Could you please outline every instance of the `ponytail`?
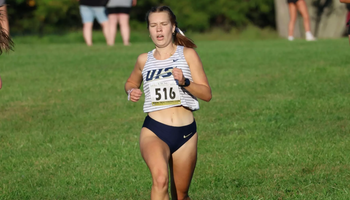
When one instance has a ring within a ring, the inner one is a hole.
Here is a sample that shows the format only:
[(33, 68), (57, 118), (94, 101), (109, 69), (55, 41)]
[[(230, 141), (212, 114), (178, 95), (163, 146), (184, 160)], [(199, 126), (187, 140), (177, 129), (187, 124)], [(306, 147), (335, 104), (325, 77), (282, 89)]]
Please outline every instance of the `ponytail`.
[(190, 48), (197, 48), (196, 44), (189, 38), (185, 36), (185, 35), (180, 29), (176, 27), (175, 32), (174, 36), (173, 34), (174, 39), (174, 43), (175, 45), (179, 45)]

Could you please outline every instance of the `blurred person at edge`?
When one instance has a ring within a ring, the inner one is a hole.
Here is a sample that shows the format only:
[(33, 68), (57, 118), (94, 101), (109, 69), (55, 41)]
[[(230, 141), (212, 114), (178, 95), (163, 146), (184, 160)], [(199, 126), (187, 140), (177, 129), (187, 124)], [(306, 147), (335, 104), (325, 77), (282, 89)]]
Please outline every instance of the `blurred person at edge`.
[(6, 30), (8, 35), (9, 35), (9, 30), (10, 32), (9, 26), (7, 14), (7, 11), (6, 0), (0, 0), (0, 12), (2, 13), (1, 16), (1, 22), (0, 22), (3, 29), (4, 30)]
[[(349, 42), (350, 44), (350, 21), (349, 19), (347, 23), (348, 27), (348, 32)], [(341, 3), (349, 3), (350, 5), (350, 0), (340, 0)]]
[[(9, 31), (7, 17), (5, 1), (4, 0), (0, 0), (0, 56), (4, 50), (5, 51), (12, 50), (13, 46), (13, 42), (9, 36)], [(2, 81), (0, 76), (0, 90), (2, 87)]]
[(95, 18), (96, 18), (98, 22), (102, 27), (103, 33), (105, 38), (108, 45), (111, 45), (110, 40), (108, 22), (108, 18), (106, 14), (106, 10), (105, 6), (107, 2), (107, 0), (77, 0), (81, 3), (79, 7), (82, 20), (83, 24), (83, 36), (85, 41), (88, 46), (92, 46), (92, 37), (93, 23)]

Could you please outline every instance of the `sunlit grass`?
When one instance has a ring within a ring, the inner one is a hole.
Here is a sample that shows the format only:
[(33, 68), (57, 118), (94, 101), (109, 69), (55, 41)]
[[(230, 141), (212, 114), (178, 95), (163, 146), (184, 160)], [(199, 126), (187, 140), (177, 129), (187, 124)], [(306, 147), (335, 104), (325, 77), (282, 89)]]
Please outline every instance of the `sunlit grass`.
[[(213, 100), (208, 103), (200, 101), (201, 110), (195, 112), (199, 133), (198, 162), (190, 191), (192, 199), (348, 199), (350, 190), (350, 156), (349, 137), (350, 72), (348, 58), (348, 43), (347, 39), (331, 40), (321, 40), (310, 43), (300, 40), (290, 42), (283, 40), (245, 41), (202, 41), (198, 37), (198, 50), (213, 91)], [(142, 102), (132, 103), (127, 101), (123, 86), (132, 69), (138, 55), (154, 48), (151, 42), (134, 42), (129, 48), (118, 44), (111, 48), (103, 44), (103, 38), (92, 47), (86, 47), (82, 41), (69, 44), (49, 41), (45, 44), (25, 42), (23, 38), (17, 38), (15, 52), (0, 56), (0, 75), (3, 80), (3, 87), (0, 91), (0, 199), (149, 199), (151, 177), (139, 153), (138, 136), (145, 115), (142, 111)]]

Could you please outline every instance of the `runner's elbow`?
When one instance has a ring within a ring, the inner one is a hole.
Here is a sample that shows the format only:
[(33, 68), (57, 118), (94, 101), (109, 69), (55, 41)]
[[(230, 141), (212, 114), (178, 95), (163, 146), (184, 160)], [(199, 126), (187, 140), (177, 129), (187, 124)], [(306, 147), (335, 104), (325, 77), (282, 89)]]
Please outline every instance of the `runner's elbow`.
[(209, 94), (205, 96), (202, 100), (203, 100), (207, 102), (211, 101), (212, 97), (212, 95), (210, 92)]

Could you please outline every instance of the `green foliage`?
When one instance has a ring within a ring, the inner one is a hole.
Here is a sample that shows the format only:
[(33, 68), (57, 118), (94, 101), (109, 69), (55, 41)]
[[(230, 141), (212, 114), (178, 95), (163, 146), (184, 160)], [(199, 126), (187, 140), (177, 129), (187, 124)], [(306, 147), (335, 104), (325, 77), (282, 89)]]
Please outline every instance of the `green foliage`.
[[(274, 27), (274, 4), (273, 0), (250, 0), (246, 1), (234, 0), (220, 0), (216, 1), (208, 0), (195, 1), (179, 0), (175, 1), (171, 0), (165, 0), (160, 2), (160, 4), (153, 4), (156, 5), (169, 5), (177, 16), (180, 28), (196, 31), (205, 31), (216, 26), (224, 28), (225, 30), (229, 30), (235, 27), (238, 28), (247, 26), (249, 24), (254, 24), (263, 27), (267, 26)], [(150, 5), (156, 1), (152, 0)], [(143, 4), (148, 6), (149, 4)]]
[(41, 33), (59, 31), (63, 28), (70, 29), (69, 25), (80, 23), (78, 5), (78, 1), (68, 0), (61, 0), (57, 1), (47, 0), (11, 0), (7, 2), (8, 4), (10, 23), (13, 31), (19, 33)]
[(165, 5), (168, 5), (173, 11), (177, 17), (178, 25), (181, 29), (182, 28), (193, 30), (197, 30), (202, 31), (208, 29), (210, 24), (209, 23), (210, 15), (205, 10), (201, 10), (193, 6), (194, 2), (195, 1), (185, 1), (181, 2), (169, 0), (165, 0)]
[(51, 0), (36, 0), (38, 5), (34, 12), (35, 19), (41, 22), (42, 23), (49, 23), (54, 24), (58, 22), (61, 19), (66, 16), (67, 11), (71, 8), (69, 7), (75, 6), (77, 5), (76, 1), (68, 0), (53, 1)]
[[(138, 2), (137, 6), (132, 8), (131, 16), (131, 20), (136, 21), (139, 23), (144, 23), (145, 14), (152, 6), (163, 5), (169, 5), (177, 16), (180, 28), (193, 31), (206, 31), (214, 27), (219, 27), (227, 31), (233, 28), (241, 28), (251, 24), (261, 27), (275, 27), (274, 15), (275, 16), (273, 0), (219, 0), (215, 1), (209, 0), (194, 1), (182, 0), (172, 1), (174, 0), (143, 0)], [(14, 31), (18, 33), (28, 32), (35, 33), (42, 33), (60, 31), (70, 29), (81, 28), (81, 22), (78, 5), (78, 1), (72, 0), (61, 0), (57, 1), (49, 0), (9, 0), (7, 3), (9, 4), (10, 24)]]

